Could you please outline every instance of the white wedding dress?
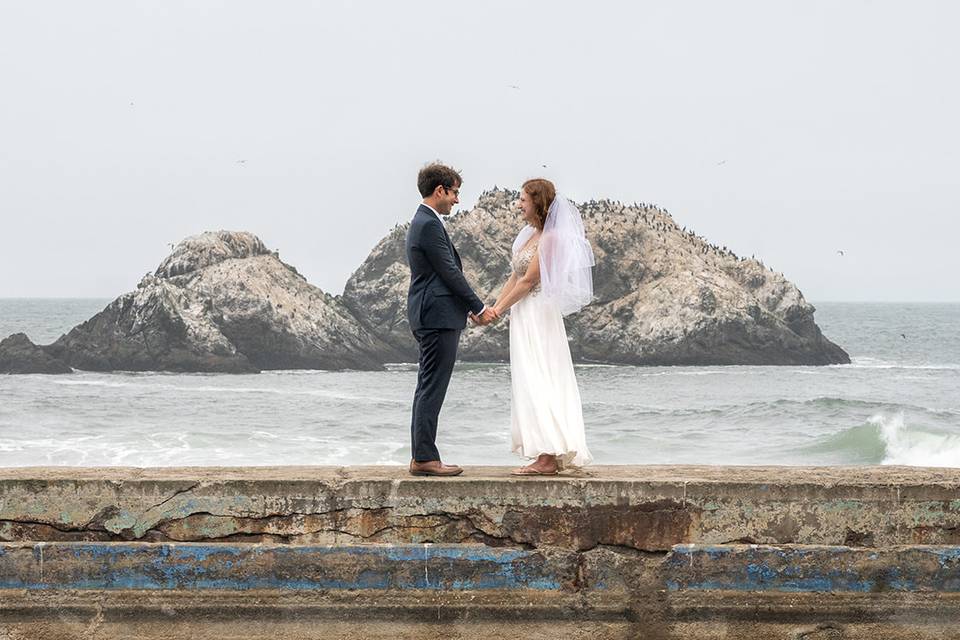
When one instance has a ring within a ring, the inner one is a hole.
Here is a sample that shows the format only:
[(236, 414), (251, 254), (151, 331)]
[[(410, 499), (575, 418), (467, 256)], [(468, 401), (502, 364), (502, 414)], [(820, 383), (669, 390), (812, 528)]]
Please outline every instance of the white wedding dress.
[[(541, 454), (555, 454), (560, 468), (585, 466), (593, 460), (586, 444), (581, 402), (561, 310), (549, 297), (542, 295), (539, 283), (523, 298), (512, 306), (509, 313), (509, 336), (512, 391), (511, 412), (512, 451), (532, 460)], [(539, 239), (534, 239), (512, 256), (512, 268), (519, 278), (524, 274), (537, 248)]]

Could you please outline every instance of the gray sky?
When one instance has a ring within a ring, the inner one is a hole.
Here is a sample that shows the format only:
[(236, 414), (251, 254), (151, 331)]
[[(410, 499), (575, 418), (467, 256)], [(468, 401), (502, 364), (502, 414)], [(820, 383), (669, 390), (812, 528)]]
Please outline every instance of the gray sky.
[(323, 290), (335, 293), (392, 225), (410, 218), (419, 200), (414, 179), (423, 162), (439, 158), (463, 170), (462, 208), (472, 207), (481, 191), (543, 174), (574, 200), (601, 198), (651, 202), (668, 208), (679, 223), (746, 256), (754, 254), (797, 284), (809, 300), (960, 300), (960, 188), (959, 3), (943, 1), (571, 2), (227, 2), (19, 2), (0, 0), (0, 297), (112, 297), (133, 289), (143, 273), (154, 270), (173, 243), (192, 233), (223, 228), (253, 231)]

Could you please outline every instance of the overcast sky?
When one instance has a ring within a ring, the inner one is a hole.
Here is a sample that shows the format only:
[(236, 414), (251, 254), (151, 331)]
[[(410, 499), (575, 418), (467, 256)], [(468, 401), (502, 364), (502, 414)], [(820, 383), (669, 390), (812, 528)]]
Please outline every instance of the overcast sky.
[(169, 252), (168, 244), (204, 230), (250, 230), (321, 288), (335, 294), (380, 238), (417, 208), (416, 173), (424, 162), (439, 158), (463, 170), (462, 208), (472, 207), (481, 191), (543, 174), (575, 201), (605, 198), (659, 203), (684, 225), (744, 256), (754, 254), (797, 284), (809, 300), (960, 301), (960, 82), (960, 4), (946, 1), (568, 2), (331, 2), (169, 2), (57, 2), (0, 0), (0, 297), (113, 297), (129, 290)]

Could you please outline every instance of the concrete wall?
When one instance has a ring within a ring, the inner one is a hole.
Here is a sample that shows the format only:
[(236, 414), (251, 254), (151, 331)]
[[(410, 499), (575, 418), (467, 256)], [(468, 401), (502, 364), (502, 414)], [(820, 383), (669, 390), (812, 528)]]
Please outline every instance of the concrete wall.
[(512, 478), (504, 468), (468, 468), (463, 476), (446, 479), (414, 478), (392, 467), (116, 469), (25, 468), (0, 470), (0, 638), (75, 637), (258, 637), (271, 638), (516, 637), (520, 632), (600, 638), (960, 638), (960, 470), (878, 467), (596, 467), (588, 473), (550, 478)]

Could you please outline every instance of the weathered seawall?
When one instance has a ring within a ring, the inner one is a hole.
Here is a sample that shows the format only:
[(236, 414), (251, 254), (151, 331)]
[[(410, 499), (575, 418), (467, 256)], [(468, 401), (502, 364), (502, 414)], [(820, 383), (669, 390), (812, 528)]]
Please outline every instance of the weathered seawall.
[(960, 470), (889, 467), (595, 467), (585, 474), (547, 478), (511, 478), (506, 468), (476, 467), (453, 479), (412, 478), (396, 467), (161, 468), (25, 468), (0, 470), (0, 638), (389, 638), (408, 637), (505, 638), (544, 633), (574, 638), (960, 638)]

